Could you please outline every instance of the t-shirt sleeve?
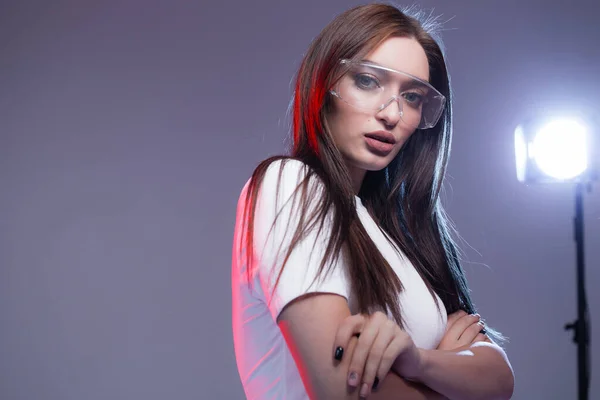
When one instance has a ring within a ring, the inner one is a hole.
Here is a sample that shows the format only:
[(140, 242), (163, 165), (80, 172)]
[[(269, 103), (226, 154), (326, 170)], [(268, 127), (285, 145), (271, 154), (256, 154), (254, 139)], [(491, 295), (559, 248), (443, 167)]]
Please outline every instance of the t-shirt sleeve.
[[(309, 230), (296, 245), (286, 262), (276, 287), (275, 283), (282, 268), (283, 263), (299, 223), (301, 215), (300, 209), (302, 190), (297, 188), (304, 178), (308, 167), (298, 160), (286, 160), (280, 176), (281, 161), (273, 162), (268, 168), (259, 190), (254, 220), (254, 273), (258, 275), (260, 285), (272, 315), (275, 320), (286, 305), (300, 296), (310, 293), (333, 293), (344, 297), (348, 300), (350, 287), (344, 268), (344, 252), (338, 256), (329, 258), (321, 275), (315, 280), (322, 262), (331, 233), (331, 210), (326, 216), (323, 226), (319, 229), (319, 223)], [(325, 186), (314, 174), (309, 180), (307, 208), (304, 219), (305, 224), (318, 205)]]

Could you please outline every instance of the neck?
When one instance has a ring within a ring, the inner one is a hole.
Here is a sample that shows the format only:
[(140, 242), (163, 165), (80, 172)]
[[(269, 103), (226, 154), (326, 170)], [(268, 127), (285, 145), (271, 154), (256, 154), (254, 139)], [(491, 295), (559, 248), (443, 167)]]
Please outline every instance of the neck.
[(358, 195), (359, 192), (366, 174), (366, 170), (354, 166), (347, 163), (347, 167), (349, 171), (353, 186), (355, 194)]

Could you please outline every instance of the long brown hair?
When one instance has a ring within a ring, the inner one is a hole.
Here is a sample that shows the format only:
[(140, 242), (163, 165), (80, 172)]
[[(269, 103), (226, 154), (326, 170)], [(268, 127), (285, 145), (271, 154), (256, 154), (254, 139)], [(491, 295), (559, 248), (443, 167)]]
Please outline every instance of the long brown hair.
[[(328, 274), (327, 261), (339, 257), (342, 250), (348, 254), (347, 272), (360, 312), (369, 313), (376, 309), (388, 310), (399, 325), (403, 326), (398, 295), (403, 288), (399, 278), (377, 248), (358, 218), (353, 188), (349, 172), (341, 154), (335, 145), (327, 123), (327, 117), (332, 108), (332, 98), (328, 91), (348, 70), (338, 61), (342, 59), (360, 60), (389, 37), (408, 37), (417, 39), (428, 57), (431, 84), (447, 98), (446, 109), (435, 128), (415, 131), (392, 162), (381, 171), (367, 171), (359, 195), (363, 204), (380, 226), (413, 264), (432, 294), (437, 293), (449, 313), (462, 309), (469, 313), (475, 312), (459, 257), (458, 248), (451, 236), (453, 229), (445, 214), (439, 197), (448, 160), (452, 133), (452, 107), (450, 83), (443, 53), (433, 36), (430, 23), (388, 4), (370, 4), (349, 9), (332, 20), (313, 41), (303, 59), (297, 74), (293, 102), (292, 150), (290, 155), (272, 157), (260, 163), (253, 173), (247, 192), (245, 215), (247, 223), (244, 237), (248, 266), (252, 260), (254, 215), (259, 187), (270, 164), (275, 161), (293, 159), (301, 161), (309, 167), (304, 180), (297, 188), (301, 193), (299, 208), (302, 214), (285, 260), (308, 230), (322, 222), (328, 213), (332, 213), (331, 234), (318, 274)], [(305, 215), (307, 201), (310, 197), (307, 181), (315, 175), (325, 186), (316, 210), (309, 216)], [(487, 333), (497, 341), (504, 339), (499, 333), (488, 328)]]

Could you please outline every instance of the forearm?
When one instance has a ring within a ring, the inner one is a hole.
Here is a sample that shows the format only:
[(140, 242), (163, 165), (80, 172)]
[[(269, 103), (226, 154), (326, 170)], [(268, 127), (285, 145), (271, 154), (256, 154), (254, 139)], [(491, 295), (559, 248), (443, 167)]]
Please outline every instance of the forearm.
[[(363, 398), (359, 396), (360, 387), (354, 388), (348, 386), (347, 379), (350, 361), (355, 348), (357, 344), (357, 338), (353, 337), (350, 341), (344, 353), (343, 359), (331, 373), (326, 375), (320, 375), (320, 381), (310, 380), (305, 380), (305, 385), (310, 399), (319, 400), (358, 400)], [(423, 384), (406, 380), (393, 371), (389, 371), (385, 378), (381, 380), (377, 389), (371, 392), (368, 398), (374, 400), (448, 400), (447, 397), (440, 394)], [(306, 378), (310, 376), (310, 373), (301, 374)]]
[(452, 400), (500, 400), (509, 399), (512, 395), (514, 384), (514, 378), (511, 366), (503, 350), (495, 344), (484, 342), (478, 342), (467, 347), (453, 351), (431, 350), (422, 350), (423, 362), (423, 367), (419, 376), (410, 378), (425, 385)]
[(447, 400), (447, 398), (424, 385), (416, 382), (410, 382), (404, 379), (391, 370), (381, 383), (380, 382), (379, 388), (371, 393), (368, 399), (397, 400)]

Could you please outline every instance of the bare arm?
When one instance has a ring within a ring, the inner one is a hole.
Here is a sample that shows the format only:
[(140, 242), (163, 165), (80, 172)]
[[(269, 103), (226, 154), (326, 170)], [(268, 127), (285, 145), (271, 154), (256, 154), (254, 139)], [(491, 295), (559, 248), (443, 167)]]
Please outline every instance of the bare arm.
[(424, 362), (422, 372), (416, 380), (437, 391), (452, 400), (469, 400), (473, 399), (500, 400), (510, 399), (513, 393), (514, 385), (514, 377), (512, 369), (506, 355), (502, 348), (489, 341), (482, 341), (450, 351), (446, 350), (421, 350)]
[[(319, 293), (305, 296), (294, 300), (279, 314), (278, 323), (297, 365), (310, 399), (359, 399), (359, 391), (347, 385), (350, 361), (358, 339), (352, 338), (340, 362), (334, 360), (334, 340), (338, 326), (350, 313), (346, 299), (338, 295)], [(394, 373), (389, 373), (378, 389), (369, 396), (370, 399), (441, 400), (446, 398), (421, 384), (408, 382)]]

